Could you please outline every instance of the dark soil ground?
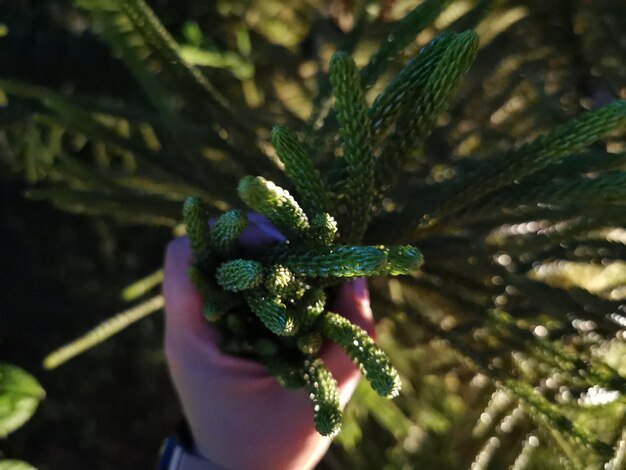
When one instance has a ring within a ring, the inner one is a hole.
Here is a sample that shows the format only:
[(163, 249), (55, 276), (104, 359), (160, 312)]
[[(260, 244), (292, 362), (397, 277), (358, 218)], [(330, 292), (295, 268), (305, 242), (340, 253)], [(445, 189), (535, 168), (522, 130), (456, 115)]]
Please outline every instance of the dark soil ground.
[(0, 242), (2, 257), (0, 272), (0, 360), (16, 364), (28, 370), (40, 380), (47, 394), (34, 418), (0, 445), (0, 457), (24, 459), (41, 469), (135, 469), (154, 468), (161, 442), (175, 426), (180, 415), (165, 367), (162, 351), (162, 313), (156, 313), (108, 342), (53, 371), (42, 370), (41, 361), (46, 353), (125, 307), (119, 296), (119, 289), (160, 266), (163, 248), (169, 237), (169, 232), (116, 226), (104, 221), (61, 213), (46, 204), (25, 201), (22, 195), (25, 186), (6, 176), (0, 180), (0, 212), (2, 219)]

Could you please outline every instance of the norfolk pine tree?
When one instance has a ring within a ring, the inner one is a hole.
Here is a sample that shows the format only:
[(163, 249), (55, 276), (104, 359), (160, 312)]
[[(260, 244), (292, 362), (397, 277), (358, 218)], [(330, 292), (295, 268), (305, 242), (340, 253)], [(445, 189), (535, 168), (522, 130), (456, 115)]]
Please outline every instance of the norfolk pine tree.
[[(0, 83), (10, 102), (30, 104), (34, 112), (24, 118), (41, 138), (35, 149), (17, 149), (46, 181), (28, 194), (35, 199), (48, 199), (61, 208), (133, 222), (177, 226), (184, 202), (186, 226), (198, 264), (191, 275), (209, 305), (207, 318), (234, 335), (229, 348), (246, 356), (246, 340), (259, 344), (254, 354), (283, 383), (320, 390), (313, 398), (319, 432), (335, 434), (341, 422), (332, 378), (315, 354), (316, 334), (337, 342), (357, 361), (378, 394), (396, 395), (401, 377), (404, 387), (395, 401), (379, 401), (362, 385), (346, 411), (334, 454), (342, 463), (367, 467), (356, 443), (386, 438), (387, 454), (374, 456), (369, 465), (416, 466), (442, 461), (454, 468), (501, 466), (536, 469), (539, 462), (555, 468), (620, 467), (624, 459), (624, 383), (619, 356), (624, 340), (624, 155), (623, 140), (626, 106), (621, 100), (594, 107), (593, 98), (624, 80), (623, 67), (590, 55), (590, 50), (609, 57), (617, 46), (603, 36), (602, 26), (611, 18), (611, 2), (599, 2), (596, 7), (559, 5), (575, 21), (583, 53), (567, 48), (526, 46), (524, 35), (542, 27), (542, 6), (520, 2), (422, 2), (387, 25), (362, 5), (354, 5), (354, 28), (328, 41), (338, 53), (319, 59), (314, 100), (302, 91), (300, 100), (318, 105), (307, 118), (283, 101), (281, 114), (243, 113), (246, 104), (232, 85), (223, 92), (212, 81), (224, 79), (187, 56), (143, 1), (79, 2), (112, 49), (123, 59), (146, 94), (148, 105), (132, 106), (74, 97), (9, 79)], [(379, 346), (324, 307), (337, 281), (371, 275), (372, 305), (381, 322)], [(242, 203), (270, 219), (290, 242), (250, 260), (234, 258), (233, 243), (245, 225)], [(585, 92), (567, 90), (568, 77), (581, 71), (581, 56), (602, 71), (602, 88)], [(267, 327), (268, 336), (257, 339), (237, 336), (232, 311), (249, 310)], [(68, 143), (79, 135), (92, 155), (126, 163), (121, 173), (114, 164), (95, 171), (90, 161), (73, 154)], [(543, 86), (526, 77), (558, 57), (560, 67)], [(368, 38), (363, 24), (384, 26), (382, 37)], [(264, 88), (260, 74), (240, 89)], [(294, 369), (295, 350), (303, 356), (302, 373)], [(208, 216), (220, 217), (212, 230), (203, 222)], [(376, 42), (368, 57), (359, 45)], [(96, 329), (90, 340), (108, 335)], [(363, 352), (352, 347), (354, 341), (365, 346)], [(266, 99), (281, 102), (271, 91)]]

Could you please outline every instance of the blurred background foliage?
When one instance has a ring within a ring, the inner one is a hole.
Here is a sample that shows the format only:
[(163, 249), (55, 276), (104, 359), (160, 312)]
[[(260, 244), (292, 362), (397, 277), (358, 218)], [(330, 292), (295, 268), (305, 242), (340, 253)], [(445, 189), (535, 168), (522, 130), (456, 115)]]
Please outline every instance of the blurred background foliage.
[[(162, 316), (154, 315), (54, 372), (41, 372), (40, 363), (45, 354), (98, 322), (155, 294), (159, 272), (129, 291), (124, 288), (159, 269), (166, 240), (180, 232), (180, 203), (187, 195), (201, 195), (216, 214), (236, 203), (236, 182), (243, 174), (259, 174), (287, 184), (268, 140), (271, 126), (280, 122), (302, 132), (321, 168), (330, 168), (337, 149), (336, 123), (329, 109), (328, 61), (337, 48), (351, 52), (359, 66), (382, 78), (370, 82), (370, 100), (402, 66), (440, 31), (475, 28), (481, 37), (479, 55), (438, 125), (379, 206), (367, 239), (375, 241), (411, 240), (425, 252), (425, 273), (414, 278), (372, 281), (372, 301), (379, 323), (379, 341), (403, 375), (403, 394), (393, 402), (382, 401), (362, 386), (347, 409), (345, 427), (319, 468), (608, 468), (624, 468), (626, 410), (624, 218), (624, 134), (614, 134), (508, 190), (490, 195), (429, 233), (411, 231), (435, 194), (482, 159), (499, 154), (587, 110), (626, 98), (626, 17), (620, 0), (326, 1), (148, 1), (156, 16), (112, 0), (0, 0), (0, 152), (3, 229), (0, 233), (3, 249), (0, 357), (35, 373), (48, 395), (32, 422), (0, 443), (1, 457), (26, 459), (40, 468), (152, 468), (161, 441), (181, 416), (167, 377), (161, 350)], [(395, 59), (377, 64), (368, 60), (383, 44)], [(580, 175), (600, 177), (597, 187), (581, 187)], [(423, 10), (409, 22), (399, 20), (422, 4)]]

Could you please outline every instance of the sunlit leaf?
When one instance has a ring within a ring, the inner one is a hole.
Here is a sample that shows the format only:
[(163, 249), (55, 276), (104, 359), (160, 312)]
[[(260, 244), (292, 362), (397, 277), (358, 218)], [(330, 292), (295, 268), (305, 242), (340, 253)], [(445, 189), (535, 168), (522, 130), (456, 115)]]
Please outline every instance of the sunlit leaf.
[(34, 413), (45, 394), (44, 390), (35, 378), (20, 368), (9, 364), (4, 363), (0, 365), (0, 437), (4, 437), (22, 426)]

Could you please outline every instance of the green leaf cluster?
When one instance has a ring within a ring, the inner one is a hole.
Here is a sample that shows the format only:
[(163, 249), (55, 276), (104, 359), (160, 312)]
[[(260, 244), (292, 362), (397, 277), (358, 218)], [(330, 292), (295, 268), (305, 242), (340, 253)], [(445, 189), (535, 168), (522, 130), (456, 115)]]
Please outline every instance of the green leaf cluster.
[[(336, 244), (335, 240), (339, 227), (329, 213), (317, 213), (310, 218), (287, 191), (260, 177), (244, 177), (238, 186), (242, 201), (274, 223), (288, 238), (268, 247), (240, 246), (237, 240), (247, 225), (241, 212), (228, 212), (219, 217), (211, 228), (204, 208), (197, 198), (189, 198), (184, 204), (183, 215), (195, 262), (190, 272), (191, 279), (203, 296), (205, 317), (221, 331), (224, 351), (262, 362), (287, 387), (304, 386), (310, 393), (316, 428), (323, 435), (335, 435), (340, 431), (342, 414), (336, 382), (318, 354), (323, 338), (337, 342), (360, 368), (378, 394), (384, 397), (396, 397), (400, 391), (400, 379), (386, 355), (363, 330), (338, 314), (327, 311), (324, 289), (340, 280), (369, 276), (410, 274), (418, 271), (423, 261), (420, 251), (410, 246), (391, 247)], [(307, 193), (312, 185), (301, 183), (299, 191)], [(308, 178), (320, 182), (319, 173), (310, 172)], [(232, 301), (232, 292), (242, 296), (240, 302)], [(296, 171), (292, 175), (293, 179), (306, 177)], [(301, 158), (301, 166), (312, 166)], [(245, 251), (247, 258), (237, 257)]]
[(3, 363), (0, 366), (0, 437), (4, 438), (10, 433), (19, 428), (32, 417), (45, 394), (43, 389), (36, 379), (22, 369), (11, 364)]
[[(427, 1), (375, 11), (370, 2), (347, 2), (342, 18), (353, 16), (354, 28), (339, 27), (316, 1), (280, 6), (291, 21), (276, 18), (275, 1), (253, 2), (242, 15), (231, 2), (219, 2), (218, 11), (237, 27), (220, 38), (218, 55), (190, 54), (141, 0), (80, 1), (94, 27), (136, 79), (135, 99), (82, 98), (13, 80), (0, 80), (10, 114), (2, 131), (20, 168), (35, 185), (28, 197), (49, 200), (62, 209), (133, 223), (173, 227), (180, 232), (180, 204), (193, 195), (188, 232), (196, 239), (197, 262), (189, 275), (203, 296), (205, 317), (228, 333), (223, 349), (262, 361), (281, 383), (291, 387), (326, 387), (315, 399), (322, 410), (317, 425), (329, 434), (338, 427), (333, 383), (316, 357), (323, 337), (339, 342), (366, 372), (368, 360), (351, 347), (348, 338), (367, 344), (359, 329), (340, 323), (329, 311), (336, 284), (357, 276), (412, 275), (371, 283), (374, 312), (381, 318), (378, 341), (405, 384), (399, 400), (381, 400), (373, 389), (361, 387), (346, 413), (336, 458), (347, 467), (370, 468), (466, 467), (559, 468), (620, 468), (624, 460), (623, 330), (624, 326), (624, 120), (624, 17), (616, 1)], [(271, 220), (288, 241), (251, 254), (240, 252), (236, 241), (247, 224), (241, 202)], [(156, 297), (123, 313), (50, 362), (56, 365), (162, 306), (162, 298)], [(394, 380), (381, 357), (381, 368), (378, 391), (394, 390)], [(187, 42), (200, 49), (207, 43), (187, 27)], [(312, 58), (300, 53), (310, 42), (315, 45)], [(222, 215), (213, 228), (207, 228), (206, 218)], [(367, 452), (373, 439), (385, 452)]]

